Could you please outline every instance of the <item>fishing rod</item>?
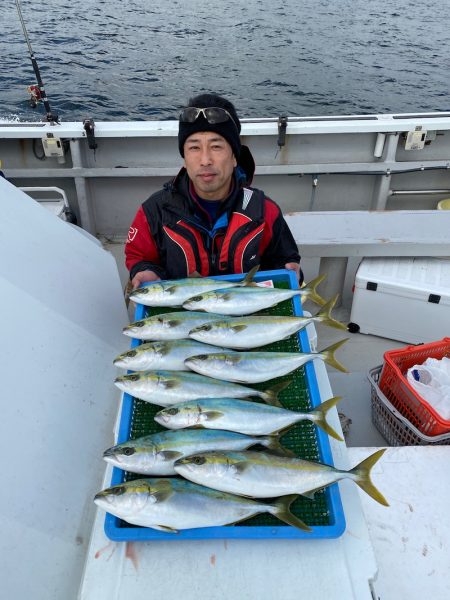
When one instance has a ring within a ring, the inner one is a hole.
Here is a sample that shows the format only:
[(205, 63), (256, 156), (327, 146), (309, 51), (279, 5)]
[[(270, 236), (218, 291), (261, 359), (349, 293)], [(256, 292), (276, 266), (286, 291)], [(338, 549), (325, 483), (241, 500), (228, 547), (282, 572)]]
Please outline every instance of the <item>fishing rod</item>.
[(33, 108), (35, 108), (38, 102), (42, 100), (46, 113), (46, 120), (52, 124), (56, 124), (59, 123), (59, 119), (57, 115), (52, 113), (49, 102), (41, 76), (38, 64), (34, 54), (23, 17), (19, 0), (15, 0), (25, 39), (27, 43), (30, 56), (34, 72), (36, 77), (37, 85), (30, 85), (28, 88), (29, 93), (31, 94), (30, 103)]

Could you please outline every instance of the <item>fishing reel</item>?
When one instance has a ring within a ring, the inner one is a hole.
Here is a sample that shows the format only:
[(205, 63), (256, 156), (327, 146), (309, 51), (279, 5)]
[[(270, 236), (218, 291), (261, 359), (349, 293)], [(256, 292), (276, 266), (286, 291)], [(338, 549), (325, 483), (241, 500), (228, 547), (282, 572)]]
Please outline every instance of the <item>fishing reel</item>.
[(27, 91), (30, 95), (29, 103), (31, 108), (36, 108), (37, 104), (42, 100), (42, 93), (40, 87), (37, 85), (30, 85), (27, 87)]

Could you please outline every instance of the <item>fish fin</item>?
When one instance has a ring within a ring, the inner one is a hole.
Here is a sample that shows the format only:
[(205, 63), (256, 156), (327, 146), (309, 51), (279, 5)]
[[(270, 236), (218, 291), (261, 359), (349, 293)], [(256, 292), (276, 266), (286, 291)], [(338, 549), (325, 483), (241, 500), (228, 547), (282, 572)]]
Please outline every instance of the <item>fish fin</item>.
[(253, 284), (253, 280), (261, 265), (257, 265), (251, 269), (246, 275), (242, 282), (239, 283), (239, 287), (243, 287), (248, 286)]
[(167, 526), (159, 525), (151, 525), (151, 528), (161, 531), (166, 532), (174, 533), (178, 533), (178, 530), (175, 529)]
[(169, 451), (160, 451), (158, 452), (158, 456), (165, 460), (175, 460), (182, 457), (184, 455), (180, 452), (167, 450)]
[(311, 532), (312, 530), (309, 526), (296, 516), (290, 511), (290, 506), (293, 502), (299, 495), (288, 495), (280, 498), (274, 503), (273, 508), (272, 514), (282, 521), (292, 526), (307, 532)]
[(247, 325), (237, 325), (230, 327), (230, 329), (235, 332), (239, 332), (244, 330), (247, 329)]
[(327, 302), (317, 313), (315, 317), (318, 321), (327, 326), (343, 330), (347, 330), (347, 325), (344, 324), (332, 318), (330, 314), (340, 294), (337, 294)]
[(208, 421), (213, 421), (223, 417), (223, 412), (216, 410), (208, 410), (210, 411), (206, 411), (202, 412), (202, 415), (207, 418), (205, 419)]
[(324, 402), (319, 406), (313, 410), (308, 413), (312, 418), (315, 424), (322, 429), (330, 436), (340, 441), (343, 441), (343, 438), (330, 426), (326, 420), (326, 416), (329, 410), (335, 406), (342, 398), (338, 396), (330, 399)]
[[(310, 490), (312, 491), (302, 492), (301, 496), (308, 498), (310, 500), (314, 500), (315, 498), (315, 494), (316, 490)], [(320, 489), (319, 487), (318, 489)]]
[(278, 398), (279, 394), (285, 389), (292, 383), (292, 379), (289, 380), (278, 383), (265, 390), (264, 392), (259, 392), (260, 397), (268, 404), (279, 407), (284, 408)]
[(355, 483), (376, 501), (385, 506), (389, 506), (389, 504), (379, 490), (375, 487), (370, 478), (370, 473), (372, 468), (385, 452), (387, 448), (385, 448), (375, 452), (352, 469), (348, 473), (354, 476)]
[(171, 489), (165, 489), (153, 492), (152, 491), (152, 496), (153, 496), (156, 502), (163, 502), (167, 500), (173, 494), (173, 490)]
[(170, 379), (168, 380), (162, 381), (161, 384), (165, 389), (172, 389), (178, 387), (179, 384), (178, 383), (175, 379)]
[(173, 285), (168, 287), (163, 291), (167, 291), (170, 294), (174, 294), (179, 286), (175, 285)]
[(173, 328), (177, 326), (181, 323), (181, 320), (177, 319), (171, 319), (167, 321), (166, 320), (166, 325), (167, 324), (169, 328)]
[(343, 345), (350, 338), (344, 338), (344, 339), (328, 347), (319, 353), (322, 355), (326, 363), (338, 370), (345, 373), (348, 373), (348, 370), (335, 358), (334, 353), (337, 349)]
[(317, 286), (326, 278), (326, 274), (322, 274), (312, 280), (299, 290), (299, 293), (306, 298), (308, 298), (312, 301), (321, 306), (326, 305), (327, 301), (318, 294), (316, 290)]
[[(240, 475), (244, 473), (248, 468), (249, 464), (247, 460), (244, 460), (240, 462), (235, 462), (231, 465), (232, 469), (236, 474)], [(247, 496), (250, 497), (252, 496)]]
[(284, 447), (280, 442), (279, 438), (280, 436), (278, 432), (273, 434), (262, 437), (259, 441), (255, 443), (259, 443), (269, 449), (273, 452), (280, 455), (289, 456), (293, 457), (296, 456), (292, 451)]

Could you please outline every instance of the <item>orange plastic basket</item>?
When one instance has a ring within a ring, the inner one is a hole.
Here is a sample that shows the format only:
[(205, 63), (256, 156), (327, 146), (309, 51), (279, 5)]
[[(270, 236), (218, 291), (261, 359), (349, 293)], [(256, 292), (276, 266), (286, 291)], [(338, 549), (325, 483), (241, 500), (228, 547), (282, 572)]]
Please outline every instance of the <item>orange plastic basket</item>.
[(384, 354), (385, 361), (381, 375), (379, 385), (380, 389), (395, 408), (403, 415), (421, 432), (429, 436), (436, 436), (450, 432), (450, 420), (445, 420), (411, 387), (406, 378), (406, 374), (409, 368), (417, 364), (422, 364), (428, 358), (441, 359), (445, 357), (450, 357), (450, 338), (444, 338), (440, 341), (414, 346), (409, 346), (401, 349), (388, 351)]

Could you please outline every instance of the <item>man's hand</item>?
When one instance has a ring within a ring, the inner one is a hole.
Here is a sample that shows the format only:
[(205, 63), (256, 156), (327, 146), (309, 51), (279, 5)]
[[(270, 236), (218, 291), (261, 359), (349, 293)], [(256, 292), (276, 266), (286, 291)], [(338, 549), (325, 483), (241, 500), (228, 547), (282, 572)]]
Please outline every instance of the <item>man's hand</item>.
[(150, 270), (148, 270), (139, 272), (135, 275), (131, 281), (132, 287), (133, 290), (137, 288), (142, 283), (156, 281), (160, 280), (160, 278), (157, 274)]
[(296, 272), (298, 280), (300, 277), (300, 265), (299, 263), (291, 262), (285, 264), (285, 269), (290, 270), (292, 270)]

